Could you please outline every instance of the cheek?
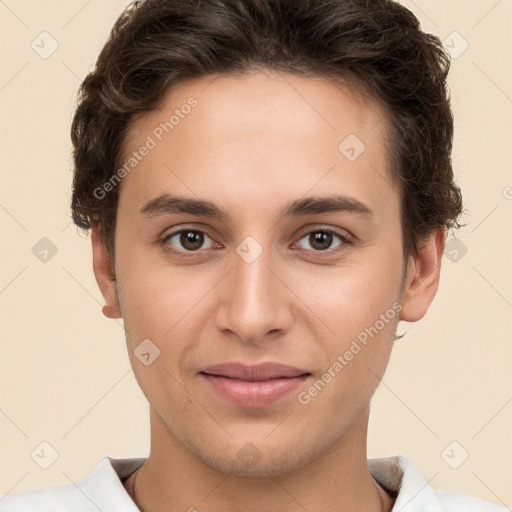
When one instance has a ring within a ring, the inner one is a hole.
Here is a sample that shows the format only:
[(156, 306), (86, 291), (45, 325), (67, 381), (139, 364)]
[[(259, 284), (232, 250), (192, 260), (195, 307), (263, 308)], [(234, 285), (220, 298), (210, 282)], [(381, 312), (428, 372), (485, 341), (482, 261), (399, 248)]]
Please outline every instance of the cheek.
[(374, 286), (368, 288), (368, 293), (364, 293), (365, 287), (358, 280), (348, 282), (338, 288), (332, 288), (332, 296), (328, 299), (324, 296), (324, 307), (319, 309), (321, 318), (330, 328), (329, 336), (317, 338), (317, 345), (315, 349), (322, 352), (322, 373), (315, 376), (315, 380), (300, 398), (301, 403), (314, 402), (314, 407), (333, 415), (337, 419), (341, 415), (355, 413), (370, 400), (384, 373), (390, 357), (399, 316), (400, 305), (386, 287), (378, 289)]
[[(398, 298), (401, 278), (401, 265), (400, 254), (390, 251), (387, 255), (376, 247), (362, 256), (349, 257), (338, 266), (316, 269), (306, 268), (301, 272), (296, 272), (287, 276), (298, 296), (305, 298), (306, 306), (313, 312), (312, 319), (316, 318), (316, 325), (324, 324), (328, 338), (337, 345), (343, 340), (348, 342), (366, 328), (373, 326), (380, 316), (390, 310), (388, 317), (394, 317)], [(297, 314), (304, 314), (307, 310), (303, 308)]]
[(204, 312), (206, 297), (217, 280), (203, 272), (198, 272), (199, 266), (185, 267), (172, 267), (168, 264), (163, 263), (148, 265), (145, 257), (138, 258), (132, 253), (129, 261), (119, 262), (120, 296), (124, 322), (127, 333), (126, 337), (129, 349), (133, 351), (143, 339), (149, 339), (154, 342), (170, 366), (177, 367), (185, 356), (196, 348), (197, 340), (201, 339), (200, 332), (205, 323)]
[(314, 280), (305, 275), (296, 281), (302, 283), (301, 295), (307, 297), (307, 305), (316, 313), (312, 320), (318, 335), (320, 328), (325, 335), (316, 337), (317, 349), (322, 352), (322, 362), (326, 373), (320, 376), (320, 381), (312, 393), (321, 393), (323, 397), (317, 404), (341, 401), (346, 404), (354, 402), (360, 403), (370, 398), (385, 370), (393, 344), (401, 306), (398, 301), (401, 276), (401, 256), (399, 250), (376, 248), (368, 251), (364, 258), (355, 258), (333, 271), (316, 275)]
[(200, 328), (201, 323), (193, 320), (194, 306), (200, 300), (200, 293), (190, 293), (191, 282), (186, 280), (180, 272), (174, 271), (171, 276), (168, 270), (152, 267), (141, 270), (136, 258), (131, 258), (129, 267), (119, 268), (119, 276), (123, 285), (120, 291), (127, 346), (134, 374), (148, 401), (156, 407), (161, 414), (166, 414), (167, 408), (183, 411), (189, 406), (189, 399), (178, 382), (182, 380), (181, 374), (187, 364), (189, 354), (197, 350), (196, 342), (200, 337), (196, 331)]

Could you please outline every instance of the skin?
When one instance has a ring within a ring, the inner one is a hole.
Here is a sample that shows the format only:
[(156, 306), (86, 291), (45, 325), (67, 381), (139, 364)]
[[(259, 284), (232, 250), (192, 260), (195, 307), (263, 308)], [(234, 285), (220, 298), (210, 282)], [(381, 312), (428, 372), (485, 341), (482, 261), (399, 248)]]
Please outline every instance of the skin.
[[(240, 77), (210, 76), (183, 83), (169, 91), (157, 109), (134, 120), (125, 144), (125, 157), (142, 146), (154, 129), (193, 96), (199, 103), (121, 182), (115, 238), (115, 283), (110, 276), (114, 269), (97, 227), (92, 230), (94, 272), (111, 317), (123, 318), (133, 372), (150, 405), (151, 450), (136, 479), (136, 502), (145, 512), (195, 509), (199, 511), (390, 511), (395, 500), (370, 476), (366, 456), (367, 430), (371, 398), (386, 370), (399, 320), (413, 322), (423, 318), (437, 291), (445, 235), (444, 227), (434, 232), (414, 257), (403, 260), (399, 192), (387, 171), (386, 120), (381, 107), (371, 99), (362, 100), (348, 87), (323, 80), (259, 70)], [(228, 361), (251, 363), (276, 361), (303, 369), (313, 374), (299, 389), (267, 407), (254, 410), (230, 404), (197, 375), (204, 367)], [(231, 213), (230, 222), (189, 214), (143, 217), (139, 211), (145, 202), (166, 192), (213, 201)], [(306, 405), (297, 400), (298, 391), (307, 391), (349, 347), (358, 334), (374, 324), (396, 302), (403, 309)], [(374, 213), (370, 216), (341, 211), (280, 219), (277, 212), (290, 201), (307, 196), (320, 197), (341, 193), (365, 203)], [(206, 230), (203, 244), (193, 251), (176, 236), (163, 242), (170, 233), (189, 228)], [(348, 134), (356, 134), (367, 149), (352, 163), (337, 148)], [(352, 243), (344, 243), (335, 234), (325, 252), (314, 245), (313, 234), (327, 227), (352, 235)], [(160, 356), (146, 367), (133, 352), (147, 337), (160, 349)], [(264, 251), (249, 264), (235, 250), (250, 235)], [(249, 442), (259, 453), (249, 465), (236, 455)], [(133, 476), (125, 484), (130, 493)]]

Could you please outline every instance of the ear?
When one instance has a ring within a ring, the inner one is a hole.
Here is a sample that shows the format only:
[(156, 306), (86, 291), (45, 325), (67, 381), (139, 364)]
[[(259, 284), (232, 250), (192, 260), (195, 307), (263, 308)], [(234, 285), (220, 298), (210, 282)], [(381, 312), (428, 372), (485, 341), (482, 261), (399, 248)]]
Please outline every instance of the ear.
[(105, 301), (106, 305), (103, 309), (104, 315), (113, 318), (121, 318), (122, 316), (119, 307), (115, 285), (115, 281), (113, 277), (113, 268), (111, 264), (110, 257), (101, 236), (101, 229), (99, 225), (91, 228), (91, 237), (93, 257), (93, 268), (96, 280)]
[(445, 238), (446, 228), (443, 226), (431, 234), (428, 239), (418, 250), (416, 256), (410, 256), (408, 264), (406, 282), (404, 289), (402, 301), (402, 309), (400, 313), (400, 319), (409, 322), (414, 322), (420, 320), (426, 313), (434, 298), (437, 291), (440, 277), (441, 262), (445, 244)]

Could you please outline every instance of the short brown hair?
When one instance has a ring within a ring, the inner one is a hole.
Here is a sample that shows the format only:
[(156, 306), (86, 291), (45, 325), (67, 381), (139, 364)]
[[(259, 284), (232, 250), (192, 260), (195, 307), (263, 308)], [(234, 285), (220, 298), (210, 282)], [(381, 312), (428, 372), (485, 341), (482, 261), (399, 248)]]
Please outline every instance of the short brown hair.
[(449, 68), (449, 58), (438, 37), (422, 32), (418, 19), (406, 8), (391, 0), (145, 0), (132, 2), (118, 18), (92, 72), (88, 74), (81, 86), (71, 131), (73, 145), (74, 177), (71, 209), (74, 222), (84, 230), (100, 224), (103, 240), (114, 263), (114, 238), (119, 187), (115, 187), (100, 199), (95, 192), (111, 178), (120, 164), (123, 142), (134, 116), (154, 109), (167, 91), (179, 82), (212, 74), (240, 74), (257, 68), (283, 71), (305, 77), (328, 77), (355, 82), (386, 108), (390, 130), (389, 164), (391, 176), (400, 184), (403, 245), (405, 255), (415, 254), (420, 243), (438, 227), (460, 227), (456, 219), (462, 212), (462, 194), (454, 181), (451, 161), (453, 121), (446, 81)]

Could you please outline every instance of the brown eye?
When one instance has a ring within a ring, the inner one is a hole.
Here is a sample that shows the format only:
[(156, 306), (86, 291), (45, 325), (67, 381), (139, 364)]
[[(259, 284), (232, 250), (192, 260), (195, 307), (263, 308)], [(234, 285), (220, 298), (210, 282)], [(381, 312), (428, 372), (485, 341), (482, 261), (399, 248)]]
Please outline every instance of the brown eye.
[(195, 250), (200, 248), (204, 241), (204, 237), (203, 233), (196, 232), (192, 231), (184, 231), (180, 233), (180, 238), (179, 240), (183, 247), (189, 250)]
[(172, 249), (178, 252), (195, 252), (202, 248), (205, 241), (205, 237), (210, 238), (206, 233), (200, 230), (186, 229), (182, 229), (182, 230), (174, 232), (166, 236), (162, 241), (164, 245), (170, 245)]
[(308, 240), (313, 248), (316, 250), (328, 250), (332, 243), (333, 237), (332, 233), (322, 232), (316, 232), (309, 235), (309, 239)]
[(305, 249), (317, 252), (328, 251), (332, 249), (333, 242), (337, 237), (341, 242), (336, 245), (335, 248), (351, 243), (345, 236), (332, 229), (323, 228), (310, 232), (300, 239), (302, 240), (306, 240), (310, 247)]

